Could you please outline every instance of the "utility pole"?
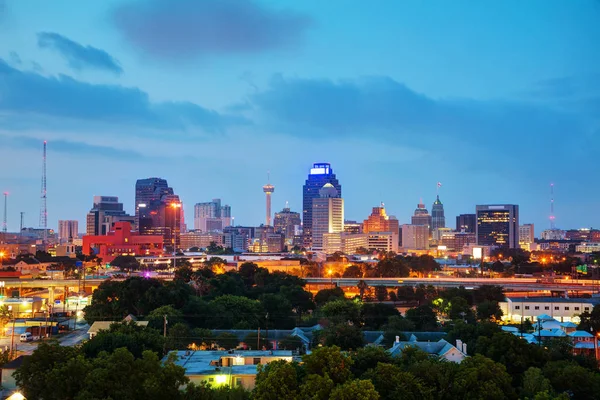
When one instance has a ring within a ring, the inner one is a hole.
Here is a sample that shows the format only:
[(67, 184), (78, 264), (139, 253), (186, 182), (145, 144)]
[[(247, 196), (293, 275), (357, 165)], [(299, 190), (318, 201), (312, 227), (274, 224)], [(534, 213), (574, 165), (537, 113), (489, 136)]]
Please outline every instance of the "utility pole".
[(164, 318), (163, 331), (163, 337), (166, 338), (167, 334), (167, 326), (168, 322), (167, 319), (167, 315), (166, 314), (162, 317)]

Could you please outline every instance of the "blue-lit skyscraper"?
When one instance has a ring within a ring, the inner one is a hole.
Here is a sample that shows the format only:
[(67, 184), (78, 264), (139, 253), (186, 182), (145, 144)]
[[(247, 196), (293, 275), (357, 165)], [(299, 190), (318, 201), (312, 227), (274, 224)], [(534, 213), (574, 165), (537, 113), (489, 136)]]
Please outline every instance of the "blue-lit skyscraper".
[(338, 193), (338, 197), (342, 197), (342, 188), (337, 179), (329, 163), (315, 163), (310, 170), (308, 177), (303, 188), (303, 210), (302, 217), (303, 225), (304, 247), (308, 248), (312, 246), (312, 219), (313, 199), (319, 198), (319, 191), (324, 185), (328, 183), (335, 187)]

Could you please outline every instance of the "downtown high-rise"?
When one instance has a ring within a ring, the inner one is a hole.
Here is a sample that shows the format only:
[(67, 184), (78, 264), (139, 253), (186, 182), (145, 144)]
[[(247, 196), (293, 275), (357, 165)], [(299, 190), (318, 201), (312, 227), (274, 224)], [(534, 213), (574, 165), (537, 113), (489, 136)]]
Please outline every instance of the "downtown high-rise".
[(136, 182), (135, 196), (136, 216), (136, 221), (140, 235), (160, 235), (163, 237), (164, 247), (172, 250), (179, 247), (180, 235), (182, 227), (182, 221), (183, 207), (178, 195), (176, 195), (165, 179), (152, 177), (154, 178), (141, 179)]
[(312, 250), (322, 251), (324, 247), (324, 234), (342, 233), (344, 229), (344, 202), (336, 188), (331, 183), (327, 183), (320, 189), (318, 198), (313, 199), (312, 204), (312, 222), (311, 226), (312, 230)]
[(313, 245), (313, 200), (320, 197), (319, 192), (327, 183), (336, 189), (338, 198), (342, 198), (342, 188), (333, 171), (329, 163), (315, 163), (311, 169), (303, 187), (303, 208), (302, 215), (304, 247), (308, 248)]
[(231, 226), (232, 221), (231, 212), (231, 207), (228, 205), (222, 205), (221, 199), (213, 199), (212, 201), (194, 204), (194, 230), (204, 232), (222, 232), (224, 228)]
[(476, 219), (477, 217), (476, 232), (477, 244), (485, 246), (493, 246), (505, 248), (519, 248), (519, 209), (518, 205), (506, 204), (500, 205), (476, 205)]
[(445, 228), (445, 215), (443, 203), (439, 200), (439, 194), (432, 206), (432, 210), (431, 214), (432, 220), (431, 226), (431, 230), (435, 230), (439, 228)]

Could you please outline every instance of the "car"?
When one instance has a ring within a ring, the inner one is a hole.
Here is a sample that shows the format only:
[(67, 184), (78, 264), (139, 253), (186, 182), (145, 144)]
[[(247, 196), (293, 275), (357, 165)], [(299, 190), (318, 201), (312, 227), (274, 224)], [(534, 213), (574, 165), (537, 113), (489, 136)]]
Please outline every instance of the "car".
[(28, 342), (33, 341), (33, 337), (31, 333), (30, 332), (26, 332), (20, 335), (20, 342)]

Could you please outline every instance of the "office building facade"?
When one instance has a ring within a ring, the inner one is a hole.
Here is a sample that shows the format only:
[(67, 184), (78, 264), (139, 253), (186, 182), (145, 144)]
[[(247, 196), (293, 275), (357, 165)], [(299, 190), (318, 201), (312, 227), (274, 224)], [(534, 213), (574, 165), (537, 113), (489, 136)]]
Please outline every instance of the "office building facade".
[(129, 222), (133, 225), (135, 222), (135, 217), (127, 214), (123, 208), (123, 204), (120, 203), (117, 196), (94, 196), (92, 209), (88, 213), (86, 217), (86, 234), (90, 236), (107, 235), (112, 229), (113, 225), (117, 222)]
[(302, 219), (303, 227), (304, 247), (308, 248), (312, 246), (313, 242), (313, 218), (312, 214), (313, 210), (313, 199), (319, 198), (319, 190), (326, 184), (331, 184), (337, 191), (339, 199), (342, 197), (342, 188), (333, 171), (329, 163), (315, 163), (311, 169), (303, 187), (303, 204)]
[(429, 228), (427, 225), (423, 225), (403, 224), (402, 227), (402, 245), (403, 249), (408, 250), (427, 250), (429, 247)]
[(300, 213), (291, 211), (289, 207), (285, 207), (282, 211), (275, 213), (273, 224), (276, 233), (280, 233), (284, 235), (285, 241), (287, 245), (291, 245), (294, 241), (296, 231), (301, 225), (301, 220)]
[(59, 244), (72, 243), (74, 239), (78, 238), (78, 220), (58, 220), (58, 234)]
[(222, 205), (221, 199), (214, 199), (210, 202), (198, 203), (194, 206), (194, 230), (204, 232), (222, 232), (224, 228), (231, 226), (232, 221), (231, 212), (231, 207), (228, 205)]
[(495, 246), (505, 248), (519, 248), (519, 205), (503, 204), (501, 205), (476, 205), (476, 213), (477, 223), (476, 228), (477, 244), (484, 246)]
[(411, 225), (422, 225), (427, 226), (428, 231), (431, 233), (432, 229), (432, 216), (428, 212), (428, 211), (425, 207), (424, 203), (421, 201), (418, 206), (415, 210), (414, 214), (411, 219)]
[(456, 217), (456, 232), (476, 233), (476, 227), (477, 221), (476, 214), (461, 214)]
[(312, 199), (313, 205), (311, 214), (312, 220), (311, 226), (312, 232), (312, 249), (318, 251), (323, 250), (323, 235), (327, 233), (339, 233), (344, 231), (344, 201), (339, 195), (338, 190), (330, 183), (326, 183), (319, 191), (319, 198)]
[(520, 247), (526, 250), (530, 251), (531, 245), (535, 242), (534, 229), (534, 224), (524, 224), (519, 226), (519, 243)]
[(399, 221), (395, 217), (387, 215), (383, 204), (378, 207), (373, 207), (371, 215), (363, 222), (363, 227), (362, 232), (366, 233), (375, 232), (386, 232), (395, 233), (397, 236), (399, 233)]
[(432, 220), (431, 229), (432, 231), (439, 228), (445, 228), (445, 215), (443, 203), (440, 200), (438, 195), (432, 206), (432, 210), (431, 214)]

